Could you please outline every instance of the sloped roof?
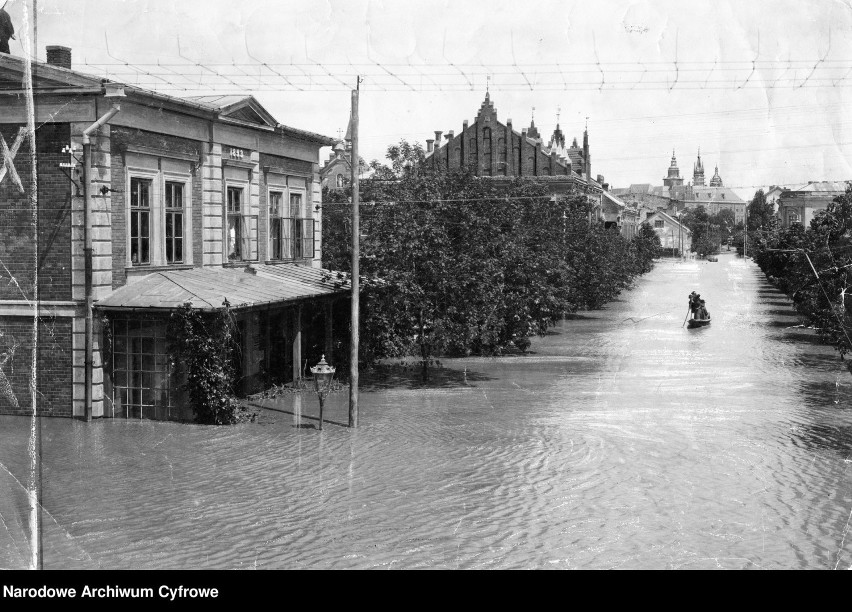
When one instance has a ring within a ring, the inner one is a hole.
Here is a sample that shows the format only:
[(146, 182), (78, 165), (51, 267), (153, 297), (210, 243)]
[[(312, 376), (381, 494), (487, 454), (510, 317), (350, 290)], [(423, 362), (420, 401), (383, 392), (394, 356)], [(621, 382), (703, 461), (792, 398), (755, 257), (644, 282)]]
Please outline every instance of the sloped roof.
[(800, 192), (828, 192), (845, 193), (848, 182), (838, 181), (814, 181), (806, 184), (791, 188), (789, 191)]
[(344, 293), (352, 288), (348, 281), (338, 279), (336, 272), (291, 264), (277, 265), (260, 265), (243, 268), (223, 268), (213, 267), (154, 272), (133, 283), (123, 286), (96, 302), (95, 307), (105, 310), (140, 309), (171, 310), (188, 303), (198, 310), (210, 311), (220, 309), (225, 299), (235, 309), (281, 304), (328, 295)]
[(682, 224), (676, 219), (661, 210), (657, 210), (657, 211), (649, 215), (648, 216), (645, 221), (649, 221), (658, 216), (662, 218), (670, 224), (676, 227), (680, 227), (685, 233), (691, 234), (691, 231), (686, 225)]
[[(191, 109), (196, 112), (217, 113), (220, 117), (236, 120), (246, 125), (268, 126), (296, 138), (313, 142), (325, 146), (330, 146), (337, 142), (333, 138), (316, 133), (291, 127), (280, 123), (251, 95), (217, 95), (178, 97), (151, 90), (144, 89), (134, 85), (96, 76), (38, 61), (32, 61), (33, 81), (39, 91), (54, 89), (60, 92), (67, 91), (68, 95), (84, 93), (91, 94), (101, 93), (103, 83), (115, 83), (124, 85), (126, 94), (130, 96), (134, 95), (156, 100), (176, 106), (184, 110)], [(23, 89), (23, 75), (27, 61), (23, 58), (0, 53), (0, 91), (18, 91)], [(249, 108), (261, 119), (261, 123), (239, 111), (244, 108)], [(231, 117), (226, 117), (230, 113), (236, 113)]]
[(735, 192), (733, 192), (730, 188), (724, 187), (693, 187), (693, 199), (691, 201), (702, 203), (706, 202), (735, 203), (745, 203)]
[(602, 193), (604, 199), (615, 205), (621, 209), (627, 208), (627, 204), (610, 192), (604, 190)]

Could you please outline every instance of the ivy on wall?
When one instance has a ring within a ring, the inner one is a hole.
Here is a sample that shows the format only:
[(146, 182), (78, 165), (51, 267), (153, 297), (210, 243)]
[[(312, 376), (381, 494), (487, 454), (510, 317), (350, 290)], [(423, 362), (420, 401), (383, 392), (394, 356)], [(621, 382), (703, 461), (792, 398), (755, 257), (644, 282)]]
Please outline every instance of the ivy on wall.
[(234, 354), (238, 349), (236, 339), (236, 323), (227, 299), (221, 309), (212, 314), (193, 309), (190, 304), (183, 305), (171, 314), (168, 326), (168, 349), (174, 372), (182, 379), (182, 385), (190, 401), (196, 422), (215, 425), (231, 424), (240, 420), (240, 405), (233, 393), (235, 376), (234, 365)]

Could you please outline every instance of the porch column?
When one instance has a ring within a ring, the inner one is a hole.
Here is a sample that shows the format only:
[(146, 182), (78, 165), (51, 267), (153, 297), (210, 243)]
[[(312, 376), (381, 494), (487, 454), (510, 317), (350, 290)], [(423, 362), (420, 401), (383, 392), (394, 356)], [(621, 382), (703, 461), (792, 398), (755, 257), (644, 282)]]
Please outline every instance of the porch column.
[(302, 305), (295, 306), (293, 317), (293, 337), (292, 344), (293, 366), (293, 382), (302, 378), (301, 364), (302, 358)]
[(328, 363), (333, 363), (333, 300), (328, 300), (325, 305), (325, 349), (326, 359)]

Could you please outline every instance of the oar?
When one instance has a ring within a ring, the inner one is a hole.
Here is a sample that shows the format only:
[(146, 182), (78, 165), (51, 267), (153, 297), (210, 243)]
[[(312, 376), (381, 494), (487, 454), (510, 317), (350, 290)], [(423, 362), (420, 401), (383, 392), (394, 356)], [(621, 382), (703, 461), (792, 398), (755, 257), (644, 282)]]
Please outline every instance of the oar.
[(684, 326), (688, 318), (690, 312), (690, 308), (688, 306), (688, 312), (687, 310), (686, 316), (682, 325), (682, 327)]

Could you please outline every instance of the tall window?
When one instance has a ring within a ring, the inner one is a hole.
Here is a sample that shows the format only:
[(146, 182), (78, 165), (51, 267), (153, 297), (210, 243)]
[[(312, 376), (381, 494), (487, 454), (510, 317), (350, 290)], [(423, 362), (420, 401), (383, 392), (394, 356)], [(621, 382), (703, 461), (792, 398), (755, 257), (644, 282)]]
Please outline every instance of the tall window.
[(302, 193), (290, 193), (290, 215), (293, 225), (293, 239), (295, 250), (293, 257), (300, 258), (304, 257), (302, 250), (302, 246), (304, 234), (304, 228), (302, 222)]
[(228, 260), (238, 260), (242, 259), (241, 249), (242, 237), (241, 217), (242, 207), (243, 189), (229, 186), (227, 189), (227, 254)]
[(131, 178), (130, 227), (130, 247), (131, 261), (133, 265), (146, 264), (150, 263), (150, 226), (152, 179)]
[(167, 264), (184, 263), (184, 238), (183, 234), (184, 214), (184, 183), (166, 181), (165, 186), (165, 250)]
[(270, 259), (278, 260), (290, 258), (290, 225), (286, 217), (282, 217), (283, 211), (283, 192), (269, 192), (269, 208), (271, 244)]

